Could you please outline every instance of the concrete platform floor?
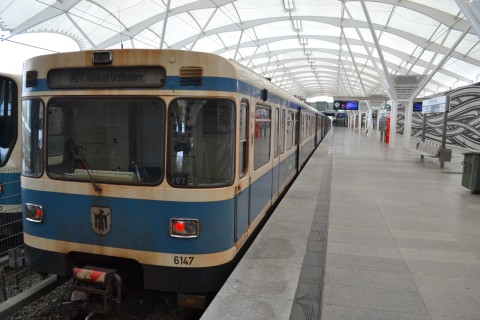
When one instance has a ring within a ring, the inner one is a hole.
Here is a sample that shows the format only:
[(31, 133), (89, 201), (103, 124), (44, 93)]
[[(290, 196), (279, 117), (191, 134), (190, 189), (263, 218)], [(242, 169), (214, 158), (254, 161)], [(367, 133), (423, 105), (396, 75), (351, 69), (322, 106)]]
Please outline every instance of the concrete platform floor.
[[(378, 133), (369, 135), (347, 128), (334, 128), (324, 140), (243, 259), (201, 319), (244, 319), (401, 320), (405, 319), (426, 320), (480, 320), (480, 195), (472, 193), (461, 185), (462, 159), (461, 151), (454, 151), (454, 158), (441, 169), (437, 159), (425, 157), (422, 161), (418, 154), (403, 148), (402, 136), (397, 136), (396, 147), (392, 148), (382, 142)], [(314, 252), (313, 265), (318, 264), (319, 274), (313, 275), (305, 269), (305, 263), (312, 263), (310, 252)], [(310, 251), (309, 244), (325, 241), (326, 251), (321, 245)], [(304, 293), (302, 283), (308, 285), (310, 292)], [(304, 298), (313, 291), (317, 298)], [(326, 229), (315, 227), (317, 222)], [(311, 280), (320, 276), (320, 281)], [(315, 232), (321, 236), (311, 236)]]

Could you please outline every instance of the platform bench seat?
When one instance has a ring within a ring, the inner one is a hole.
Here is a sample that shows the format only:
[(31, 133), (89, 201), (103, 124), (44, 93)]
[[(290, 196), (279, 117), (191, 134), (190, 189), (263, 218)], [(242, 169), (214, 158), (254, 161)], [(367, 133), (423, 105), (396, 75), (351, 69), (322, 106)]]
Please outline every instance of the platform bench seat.
[(416, 143), (416, 149), (412, 151), (414, 151), (422, 155), (426, 155), (431, 157), (438, 158), (440, 155), (440, 151), (441, 145), (433, 142), (427, 141), (421, 141)]

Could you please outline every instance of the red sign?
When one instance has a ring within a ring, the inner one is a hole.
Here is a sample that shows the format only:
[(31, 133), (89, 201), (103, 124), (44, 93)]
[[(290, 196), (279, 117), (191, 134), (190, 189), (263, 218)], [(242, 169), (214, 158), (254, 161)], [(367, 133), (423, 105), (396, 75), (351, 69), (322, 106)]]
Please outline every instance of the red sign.
[(385, 139), (385, 143), (389, 144), (390, 130), (390, 115), (388, 115), (386, 119), (386, 124)]

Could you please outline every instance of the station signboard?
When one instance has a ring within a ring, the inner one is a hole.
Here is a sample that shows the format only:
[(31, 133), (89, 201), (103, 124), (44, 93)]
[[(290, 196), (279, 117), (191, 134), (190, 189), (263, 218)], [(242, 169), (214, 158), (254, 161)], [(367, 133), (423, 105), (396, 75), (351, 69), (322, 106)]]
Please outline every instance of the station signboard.
[(436, 98), (425, 100), (423, 100), (422, 105), (422, 112), (423, 114), (434, 113), (443, 113), (447, 111), (448, 111), (449, 105), (449, 100), (448, 96), (441, 96)]

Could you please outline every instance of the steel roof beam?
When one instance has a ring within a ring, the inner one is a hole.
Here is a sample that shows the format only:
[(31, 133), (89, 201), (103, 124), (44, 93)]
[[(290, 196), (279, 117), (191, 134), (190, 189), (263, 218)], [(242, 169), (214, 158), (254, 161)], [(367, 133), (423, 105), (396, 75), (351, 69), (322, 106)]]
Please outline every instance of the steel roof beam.
[[(421, 91), (428, 83), (433, 77), (437, 71), (441, 68), (450, 57), (450, 54), (445, 54), (442, 59), (437, 65), (435, 69), (421, 82), (418, 88), (412, 95), (410, 99), (415, 99), (416, 97)], [(468, 33), (472, 27), (468, 27), (450, 48), (450, 52), (453, 52), (458, 45)]]
[(475, 31), (478, 37), (480, 37), (480, 13), (479, 8), (474, 6), (480, 6), (478, 2), (473, 2), (471, 3), (467, 1), (463, 0), (455, 0), (456, 4), (458, 5), (462, 12), (464, 14), (468, 21)]

